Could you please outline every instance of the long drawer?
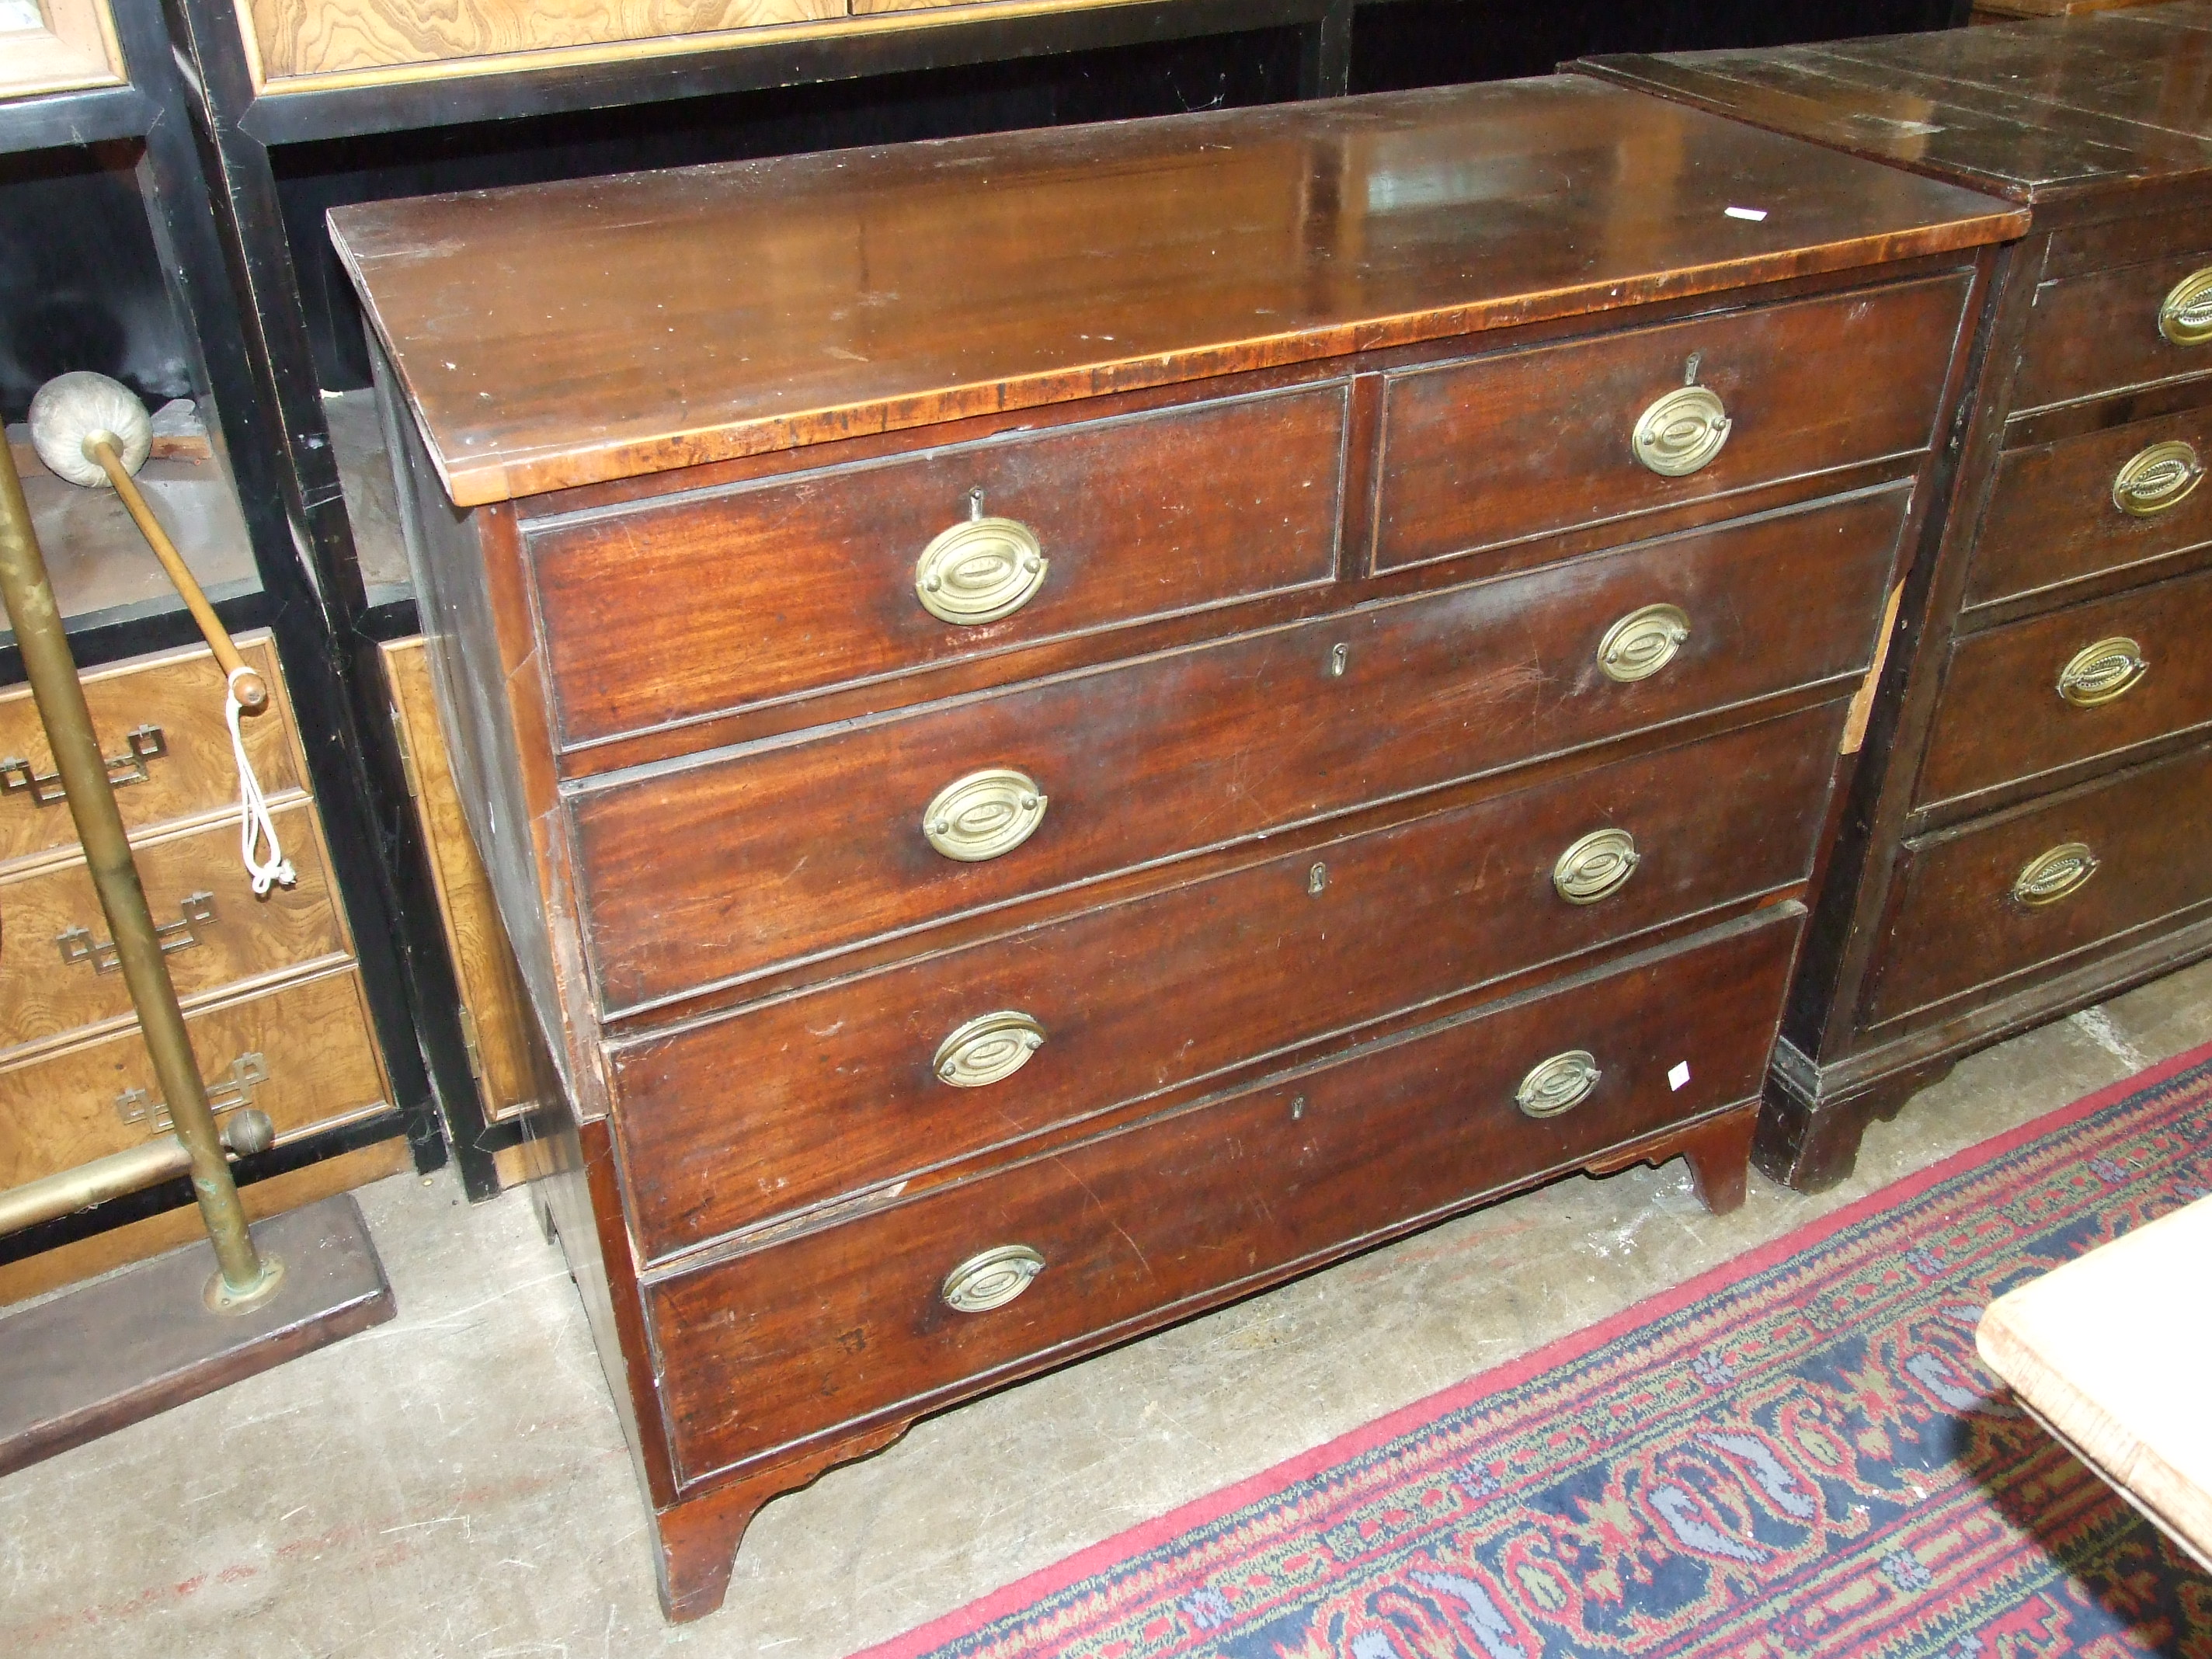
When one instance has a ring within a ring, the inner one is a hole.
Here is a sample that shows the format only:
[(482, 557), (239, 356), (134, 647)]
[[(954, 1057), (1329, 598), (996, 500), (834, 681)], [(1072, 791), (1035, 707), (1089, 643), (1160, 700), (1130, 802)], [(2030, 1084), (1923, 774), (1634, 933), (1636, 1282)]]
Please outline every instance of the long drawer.
[[(1388, 378), (1375, 568), (1396, 568), (1923, 448), (1928, 445), (1966, 292), (1966, 278), (1957, 274), (1892, 288), (1734, 312), (1583, 341), (1395, 374)], [(1686, 471), (1658, 471), (1644, 457), (1674, 468), (1697, 459), (1668, 453), (1697, 428), (1694, 410), (1654, 416), (1660, 448), (1646, 452), (1637, 439), (1644, 414), (1683, 395), (1688, 378), (1718, 398), (1729, 427), (1711, 457)], [(1838, 385), (1880, 386), (1880, 398), (1837, 397)]]
[[(1369, 1022), (1447, 994), (1804, 878), (1833, 769), (1841, 702), (1294, 854), (665, 1034), (613, 1045), (610, 1057), (632, 1218), (650, 1257), (862, 1189)], [(1709, 781), (1729, 779), (1729, 809), (1711, 811)]]
[(2044, 445), (2008, 451), (1999, 461), (1990, 501), (1977, 538), (1964, 600), (1967, 607), (1984, 605), (2149, 562), (2212, 540), (2212, 489), (2199, 488), (2205, 457), (2212, 454), (2212, 407), (2101, 430)]
[[(165, 823), (192, 820), (235, 806), (239, 789), (225, 717), (225, 675), (204, 647), (88, 672), (82, 677), (87, 702), (116, 787), (116, 802), (127, 829), (134, 832)], [(0, 691), (0, 866), (41, 855), (74, 854), (76, 836), (28, 687)], [(247, 749), (264, 791), (273, 799), (304, 788), (273, 650), (265, 635), (240, 639), (240, 653), (274, 690), (270, 706), (240, 723)]]
[[(273, 810), (272, 819), (298, 878), (257, 899), (240, 862), (238, 828), (228, 821), (136, 843), (134, 857), (178, 994), (187, 1002), (232, 987), (248, 986), (321, 960), (344, 957), (349, 945), (334, 901), (312, 802), (301, 799)], [(80, 861), (0, 883), (0, 916), (5, 916), (6, 948), (0, 951), (0, 1062), (88, 1027), (129, 1022), (133, 1011), (93, 883)]]
[[(347, 968), (187, 1014), (186, 1027), (219, 1121), (228, 1109), (250, 1104), (270, 1115), (281, 1140), (389, 1109), (389, 1094), (356, 970)], [(167, 1110), (143, 1042), (135, 1025), (101, 1039), (0, 1071), (0, 1188), (14, 1186), (134, 1146), (167, 1129)]]
[(923, 454), (538, 521), (526, 533), (562, 739), (578, 744), (760, 701), (1328, 580), (1335, 574), (1348, 396), (1345, 381), (1298, 391), (1242, 398), (933, 450)]
[[(672, 1453), (684, 1484), (875, 1414), (914, 1412), (960, 1385), (1112, 1340), (1129, 1322), (1346, 1248), (1543, 1175), (1571, 1169), (1608, 1148), (1757, 1095), (1803, 909), (1792, 902), (1644, 960), (1353, 1052), (1340, 1060), (721, 1261), (647, 1285), (645, 1292)], [(1534, 1116), (1516, 1102), (1553, 1057), (1555, 1091), (1530, 1094), (1539, 1109), (1589, 1093), (1551, 1115)], [(1018, 1291), (1002, 1305), (957, 1311), (947, 1294), (988, 1302), (993, 1288)]]
[(919, 714), (663, 769), (580, 793), (573, 802), (586, 929), (603, 1006), (621, 1012), (886, 934), (1327, 816), (1778, 691), (1857, 674), (1866, 666), (1909, 489), (1899, 485), (1547, 568), (969, 699)]
[(2212, 721), (2212, 572), (2203, 572), (1963, 638), (1954, 646), (1917, 792), (1923, 805), (1961, 797)]
[[(2123, 388), (2212, 370), (2212, 331), (2199, 331), (2212, 312), (2202, 295), (2180, 285), (2212, 268), (2212, 250), (2197, 249), (2139, 264), (2040, 283), (2010, 404), (2014, 411), (2024, 411)], [(2183, 310), (2186, 315), (2161, 327), (2169, 308)]]
[(2212, 843), (2202, 832), (2212, 817), (2212, 750), (2199, 749), (2044, 799), (2029, 806), (1908, 842), (1902, 854), (1879, 971), (1869, 994), (1869, 1024), (1899, 1019), (1974, 988), (1990, 985), (2212, 902)]

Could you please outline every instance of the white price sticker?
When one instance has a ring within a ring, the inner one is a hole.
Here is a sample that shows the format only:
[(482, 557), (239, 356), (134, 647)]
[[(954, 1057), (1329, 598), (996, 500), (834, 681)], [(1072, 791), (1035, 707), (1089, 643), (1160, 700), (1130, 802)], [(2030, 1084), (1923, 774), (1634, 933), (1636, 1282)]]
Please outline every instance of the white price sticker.
[(1687, 1062), (1679, 1062), (1671, 1067), (1667, 1075), (1670, 1091), (1678, 1091), (1686, 1085), (1692, 1076)]

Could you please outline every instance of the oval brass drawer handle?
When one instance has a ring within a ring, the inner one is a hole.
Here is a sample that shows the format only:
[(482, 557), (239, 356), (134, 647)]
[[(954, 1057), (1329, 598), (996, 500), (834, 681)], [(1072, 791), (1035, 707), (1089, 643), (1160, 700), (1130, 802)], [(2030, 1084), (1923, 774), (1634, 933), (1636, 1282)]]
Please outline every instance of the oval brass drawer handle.
[(2212, 265), (2197, 269), (2181, 279), (2166, 294), (2159, 309), (2158, 324), (2160, 334), (2171, 343), (2188, 347), (2212, 340)]
[(927, 544), (916, 564), (915, 581), (917, 597), (929, 614), (950, 623), (971, 627), (999, 620), (1020, 610), (1042, 589), (1048, 568), (1037, 534), (1028, 526), (1008, 518), (978, 516), (945, 529)]
[(2178, 507), (2194, 492), (2204, 474), (2201, 459), (2191, 446), (2176, 439), (2150, 444), (2130, 459), (2117, 472), (2112, 491), (2113, 502), (2123, 513), (2136, 517), (2150, 517)]
[(1559, 896), (1571, 903), (1583, 905), (1596, 903), (1623, 888), (1641, 860), (1632, 836), (1626, 830), (1609, 826), (1589, 833), (1576, 840), (1559, 856), (1553, 871), (1553, 883)]
[(1720, 454), (1733, 427), (1720, 398), (1707, 387), (1687, 385), (1666, 393), (1644, 410), (1634, 427), (1631, 446), (1637, 459), (1654, 473), (1668, 477), (1686, 476), (1701, 470)]
[(1690, 634), (1690, 621), (1685, 611), (1671, 604), (1656, 604), (1642, 607), (1619, 618), (1607, 629), (1599, 643), (1596, 659), (1604, 674), (1618, 683), (1633, 683), (1650, 677), (1669, 664)]
[(1046, 1265), (1042, 1255), (1024, 1244), (1006, 1244), (987, 1249), (962, 1262), (947, 1275), (939, 1291), (944, 1301), (956, 1311), (970, 1314), (985, 1312), (1006, 1305), (1021, 1295)]
[(2136, 640), (2124, 636), (2114, 636), (2095, 641), (2076, 653), (2061, 670), (2055, 686), (2060, 697), (2072, 707), (2088, 708), (2109, 702), (2124, 695), (2142, 679), (2149, 666)]
[(945, 1037), (936, 1050), (933, 1064), (939, 1079), (957, 1087), (983, 1087), (1004, 1079), (1020, 1069), (1046, 1039), (1042, 1027), (1034, 1018), (1021, 1011), (1006, 1010), (983, 1014), (962, 1024)]
[(1048, 800), (1033, 778), (1016, 769), (994, 768), (970, 773), (945, 786), (932, 800), (923, 816), (922, 825), (927, 840), (942, 855), (958, 861), (981, 861), (997, 858), (1023, 844), (1035, 831), (1044, 817)]
[(2100, 862), (2087, 845), (2075, 841), (2055, 846), (2030, 861), (2021, 872), (2011, 890), (2013, 898), (2025, 906), (2037, 908), (2054, 903), (2076, 892), (2087, 883), (2100, 867)]
[(1529, 1117), (1541, 1119), (1559, 1115), (1582, 1103), (1592, 1094), (1602, 1075), (1591, 1052), (1574, 1048), (1552, 1056), (1533, 1067), (1522, 1080), (1514, 1097), (1520, 1110)]

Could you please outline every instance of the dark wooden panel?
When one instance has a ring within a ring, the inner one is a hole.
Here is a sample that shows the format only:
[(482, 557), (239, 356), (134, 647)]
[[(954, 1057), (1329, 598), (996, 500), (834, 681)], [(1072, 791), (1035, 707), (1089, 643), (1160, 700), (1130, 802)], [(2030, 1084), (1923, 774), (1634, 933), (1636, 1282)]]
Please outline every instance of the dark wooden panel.
[[(1174, 1307), (1178, 1303), (1443, 1211), (1543, 1172), (1566, 1170), (1644, 1133), (1755, 1094), (1802, 912), (1793, 903), (1675, 953), (1363, 1050), (1347, 1060), (903, 1204), (647, 1287), (672, 1449), (686, 1482), (878, 1413), (910, 1404)], [(939, 1294), (948, 1273), (977, 1252), (1009, 1243), (1030, 1246), (1047, 1262), (1027, 1291), (1006, 1307), (977, 1315), (951, 1311)], [(1532, 1065), (1577, 1046), (1593, 1053), (1602, 1073), (1592, 1097), (1561, 1116), (1534, 1121), (1516, 1109), (1513, 1092)], [(1680, 1089), (1667, 1076), (1679, 1063), (1690, 1072)]]
[[(1358, 806), (1783, 690), (1863, 671), (1909, 490), (1896, 487), (1517, 575), (971, 699), (950, 706), (665, 769), (582, 793), (573, 799), (584, 918), (604, 1006), (616, 1011), (676, 996), (811, 955)], [(984, 768), (1018, 768), (1039, 784), (1048, 805), (1028, 842), (989, 862), (958, 863), (936, 853), (922, 836), (923, 809), (952, 781)], [(1609, 626), (1631, 611), (1661, 601), (1683, 608), (1692, 629), (1676, 659), (1648, 679), (1620, 684), (1598, 668), (1596, 649)]]
[[(1389, 383), (1375, 568), (1395, 568), (1587, 524), (1633, 517), (1677, 504), (1926, 447), (1970, 283), (1962, 272), (1909, 285), (1704, 317), (1682, 323), (1393, 375)], [(1697, 383), (1719, 394), (1733, 427), (1717, 458), (1686, 477), (1664, 477), (1639, 462), (1630, 441), (1640, 414), (1656, 400), (1681, 387), (1694, 356)]]
[[(1577, 77), (1551, 78), (794, 157), (342, 208), (331, 215), (334, 241), (394, 362), (452, 495), (463, 506), (841, 436), (1458, 334), (1974, 246), (2025, 229), (2019, 211), (1969, 193)], [(1736, 203), (1766, 210), (1764, 222), (1724, 217)]]
[(2172, 441), (2189, 442), (2202, 459), (2212, 459), (2212, 407), (2131, 423), (2032, 447), (2007, 451), (1999, 462), (1990, 499), (1976, 543), (1964, 599), (1969, 608), (2148, 562), (2212, 540), (2212, 489), (2199, 488), (2175, 507), (2148, 517), (2131, 516), (2114, 503), (2115, 477), (2130, 459), (2154, 443)]
[(2138, 265), (2044, 283), (2037, 292), (2034, 313), (2014, 388), (2012, 407), (2021, 411), (2151, 382), (2212, 373), (2212, 343), (2179, 346), (2165, 337), (2159, 329), (2160, 306), (2174, 285), (2196, 270), (2212, 265), (2212, 248), (2197, 248)]
[[(2212, 577), (2208, 571), (1966, 637), (1954, 646), (1917, 793), (1917, 804), (1931, 805), (2126, 748), (2212, 720)], [(2084, 708), (2071, 704), (2057, 691), (2059, 673), (2082, 648), (2114, 637), (2135, 640), (2148, 668), (2130, 688), (2112, 701)]]
[[(527, 533), (565, 741), (572, 744), (740, 705), (1330, 580), (1335, 570), (1347, 389), (1343, 381), (1304, 392), (1231, 400), (933, 451), (911, 458), (537, 523)], [(1016, 519), (1037, 534), (1047, 562), (1042, 587), (1013, 615), (975, 626), (948, 623), (926, 611), (916, 596), (916, 560), (934, 537), (969, 517), (969, 492), (980, 489), (984, 514)]]
[[(615, 1107), (634, 1224), (648, 1257), (872, 1186), (1369, 1022), (1436, 997), (1805, 878), (1825, 808), (1844, 705), (1837, 702), (1691, 745), (1615, 764), (1384, 831), (1363, 835), (1012, 936), (612, 1048)], [(949, 1085), (932, 1068), (939, 1042), (967, 1019), (1002, 1009), (1030, 1014), (1046, 1039), (1018, 1073), (981, 1089)], [(1624, 887), (1592, 904), (1570, 904), (1552, 884), (1555, 860), (1577, 837), (1609, 825), (1632, 833), (1640, 861)], [(1729, 779), (1729, 810), (1714, 813), (1704, 784)]]
[[(2016, 811), (1905, 844), (1880, 969), (1869, 995), (1868, 1024), (1877, 1025), (2166, 919), (2212, 899), (2212, 846), (2202, 831), (2212, 817), (2212, 752), (2201, 749), (2034, 803)], [(2073, 895), (2039, 908), (2013, 899), (2013, 886), (2030, 862), (2056, 846), (2086, 843), (2100, 862), (2094, 874)]]

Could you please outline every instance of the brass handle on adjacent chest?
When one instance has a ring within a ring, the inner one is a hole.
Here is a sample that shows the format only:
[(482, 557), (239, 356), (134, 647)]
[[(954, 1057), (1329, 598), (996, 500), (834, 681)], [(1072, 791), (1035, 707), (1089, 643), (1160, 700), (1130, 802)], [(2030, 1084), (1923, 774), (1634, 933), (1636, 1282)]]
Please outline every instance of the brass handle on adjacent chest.
[(2100, 861), (2087, 844), (2074, 841), (2055, 846), (2030, 861), (2021, 872), (2011, 889), (2012, 898), (2027, 907), (2038, 908), (2057, 902), (2081, 889), (2100, 868)]
[(2055, 684), (2058, 696), (2071, 707), (2091, 708), (2114, 701), (2131, 690), (2146, 675), (2148, 665), (2136, 640), (2124, 636), (2113, 636), (2094, 642), (2076, 653), (2062, 669)]
[(2189, 347), (2212, 340), (2212, 265), (2192, 270), (2169, 290), (2160, 306), (2158, 325), (2161, 335), (2172, 343)]
[(1625, 830), (1609, 826), (1589, 833), (1576, 840), (1557, 858), (1553, 873), (1553, 883), (1559, 896), (1571, 903), (1583, 905), (1595, 904), (1620, 890), (1632, 877), (1640, 860), (1632, 835)]
[[(124, 754), (104, 757), (112, 787), (120, 787), (149, 781), (149, 762), (167, 754), (165, 734), (160, 727), (148, 723), (126, 732)], [(43, 806), (64, 803), (66, 798), (58, 773), (37, 773), (30, 762), (19, 757), (0, 759), (0, 793), (28, 793), (33, 805)]]
[(1024, 1244), (1006, 1244), (988, 1249), (959, 1264), (946, 1276), (940, 1291), (943, 1300), (954, 1310), (963, 1313), (981, 1313), (1006, 1305), (1022, 1294), (1046, 1265), (1042, 1255)]
[(1004, 1079), (1020, 1069), (1046, 1039), (1042, 1027), (1032, 1016), (1020, 1011), (1006, 1010), (983, 1014), (962, 1024), (943, 1039), (933, 1057), (933, 1068), (940, 1081), (959, 1087), (983, 1087)]
[(1614, 681), (1626, 684), (1642, 680), (1656, 673), (1672, 660), (1691, 632), (1689, 617), (1682, 609), (1670, 604), (1656, 604), (1642, 607), (1619, 618), (1607, 629), (1599, 643), (1596, 659), (1602, 672)]
[(1602, 1075), (1592, 1053), (1577, 1048), (1550, 1056), (1532, 1068), (1523, 1078), (1514, 1097), (1520, 1111), (1533, 1118), (1542, 1119), (1559, 1115), (1582, 1103), (1592, 1094)]
[(1733, 427), (1719, 396), (1705, 386), (1684, 386), (1661, 396), (1644, 410), (1632, 430), (1632, 448), (1638, 460), (1656, 475), (1670, 477), (1691, 475), (1710, 464), (1721, 452)]
[(2115, 507), (2130, 516), (2151, 517), (2178, 507), (2192, 494), (2204, 475), (2202, 462), (2194, 448), (2184, 441), (2168, 440), (2149, 445), (2124, 463), (2115, 476), (2112, 494)]
[(1019, 770), (996, 767), (969, 774), (945, 787), (933, 799), (923, 815), (922, 828), (928, 842), (942, 856), (968, 863), (995, 859), (1021, 845), (1034, 833), (1044, 817), (1048, 800), (1035, 780)]
[(1049, 566), (1035, 531), (1014, 520), (978, 515), (943, 531), (927, 545), (916, 565), (915, 581), (919, 601), (934, 617), (964, 627), (983, 624), (1010, 616), (1025, 605), (1042, 586)]

